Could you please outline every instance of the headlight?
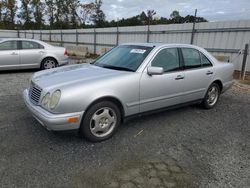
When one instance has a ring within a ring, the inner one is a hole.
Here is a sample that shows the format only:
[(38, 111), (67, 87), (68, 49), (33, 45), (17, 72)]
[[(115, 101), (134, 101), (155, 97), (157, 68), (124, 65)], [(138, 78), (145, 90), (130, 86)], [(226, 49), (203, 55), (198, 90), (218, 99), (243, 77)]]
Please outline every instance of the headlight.
[(45, 93), (47, 94), (43, 97), (42, 101), (42, 105), (45, 106), (47, 105), (50, 99), (50, 93)]
[(49, 104), (49, 108), (52, 109), (54, 109), (57, 105), (59, 102), (61, 95), (61, 91), (60, 90), (56, 90), (56, 91), (52, 93)]

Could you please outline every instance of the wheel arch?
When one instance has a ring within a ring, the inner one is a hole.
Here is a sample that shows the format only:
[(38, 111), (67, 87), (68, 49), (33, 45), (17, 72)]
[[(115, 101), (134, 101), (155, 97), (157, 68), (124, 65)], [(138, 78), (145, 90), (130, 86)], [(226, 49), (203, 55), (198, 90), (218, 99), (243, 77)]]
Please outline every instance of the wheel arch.
[(221, 80), (219, 79), (214, 80), (212, 83), (214, 83), (218, 84), (218, 86), (220, 87), (220, 91), (221, 93), (223, 89), (223, 85)]
[(58, 66), (58, 61), (55, 57), (51, 56), (47, 56), (45, 57), (41, 60), (40, 67), (41, 69), (42, 67), (42, 63), (43, 65), (44, 60), (48, 59), (52, 59), (55, 60), (55, 61)]
[[(88, 105), (85, 111), (86, 112), (90, 109), (91, 106), (100, 102), (107, 101), (114, 103), (116, 106), (117, 104), (118, 109), (119, 109), (121, 114), (121, 118), (122, 122), (124, 121), (125, 113), (125, 111), (123, 103), (117, 98), (113, 96), (104, 96), (96, 99)], [(83, 117), (81, 118), (84, 119), (86, 113), (84, 113)]]

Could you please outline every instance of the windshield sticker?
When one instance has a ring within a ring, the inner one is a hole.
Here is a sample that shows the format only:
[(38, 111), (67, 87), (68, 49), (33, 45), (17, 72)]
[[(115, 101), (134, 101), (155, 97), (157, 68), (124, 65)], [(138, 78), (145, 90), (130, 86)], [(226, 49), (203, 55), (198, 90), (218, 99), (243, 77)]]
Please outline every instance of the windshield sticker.
[(147, 50), (139, 49), (133, 49), (129, 52), (131, 53), (144, 54), (146, 51)]

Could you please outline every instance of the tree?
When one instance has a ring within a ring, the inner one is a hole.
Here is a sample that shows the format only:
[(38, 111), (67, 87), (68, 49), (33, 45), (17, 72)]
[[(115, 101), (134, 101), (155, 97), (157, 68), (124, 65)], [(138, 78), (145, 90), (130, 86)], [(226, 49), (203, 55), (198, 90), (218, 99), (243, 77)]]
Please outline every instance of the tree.
[(147, 10), (147, 12), (148, 24), (149, 26), (152, 20), (153, 20), (153, 16), (156, 15), (156, 11), (152, 10)]
[(2, 1), (3, 4), (1, 5), (3, 6), (5, 10), (2, 16), (3, 16), (3, 20), (4, 24), (7, 29), (14, 29), (15, 25), (15, 19), (17, 7), (16, 4), (16, 0), (5, 0), (7, 1)]
[(87, 21), (88, 23), (91, 22), (91, 18), (95, 10), (95, 4), (93, 3), (88, 3), (86, 4), (80, 3), (78, 9), (78, 18), (79, 18), (82, 25), (85, 25)]
[(49, 25), (50, 23), (50, 28), (52, 29), (54, 28), (55, 16), (56, 7), (55, 4), (55, 0), (45, 0), (45, 3), (46, 7), (45, 12), (48, 17)]
[(4, 3), (3, 0), (0, 0), (0, 22), (2, 22), (2, 16), (4, 7)]
[(43, 15), (44, 15), (45, 3), (40, 1), (41, 0), (32, 0), (32, 8), (34, 11), (35, 28), (36, 29), (40, 29), (44, 26), (44, 22)]
[(58, 28), (67, 29), (76, 28), (78, 21), (77, 9), (79, 2), (78, 0), (59, 0), (55, 2), (55, 27)]
[(184, 18), (180, 16), (179, 12), (175, 10), (170, 14), (170, 19), (171, 17), (170, 22), (171, 23), (184, 23)]
[(57, 0), (54, 5), (55, 7), (55, 12), (54, 14), (55, 18), (55, 22), (56, 28), (63, 28), (63, 22), (68, 22), (68, 12), (67, 7), (64, 6), (64, 2), (66, 1), (63, 0)]
[(173, 19), (180, 17), (180, 15), (178, 11), (174, 10), (170, 15), (170, 18)]
[(70, 19), (71, 27), (73, 28), (77, 28), (79, 24), (80, 20), (79, 22), (78, 9), (79, 5), (80, 7), (80, 2), (77, 0), (70, 0), (68, 5), (69, 11), (68, 10)]
[(31, 6), (32, 0), (21, 0), (21, 11), (19, 15), (19, 19), (20, 18), (22, 19), (24, 23), (23, 24), (23, 28), (25, 29), (29, 29), (33, 28), (33, 23), (32, 25), (33, 21), (32, 23), (33, 14)]
[(145, 12), (143, 11), (139, 16), (138, 18), (140, 22), (140, 25), (146, 25), (144, 24), (148, 23), (148, 18)]
[(101, 9), (102, 4), (102, 0), (95, 0), (95, 5), (94, 12), (91, 17), (91, 19), (94, 23), (96, 27), (103, 27), (105, 22), (105, 15), (103, 11)]

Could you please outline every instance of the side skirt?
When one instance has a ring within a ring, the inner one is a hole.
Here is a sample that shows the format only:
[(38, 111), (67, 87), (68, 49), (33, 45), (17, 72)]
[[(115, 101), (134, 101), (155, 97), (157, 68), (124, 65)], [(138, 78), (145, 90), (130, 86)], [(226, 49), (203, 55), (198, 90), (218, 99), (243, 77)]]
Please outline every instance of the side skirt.
[(193, 101), (180, 104), (175, 105), (162, 108), (154, 110), (152, 110), (140, 113), (135, 114), (130, 116), (124, 117), (124, 119), (123, 123), (125, 123), (131, 120), (136, 118), (145, 116), (154, 114), (162, 112), (171, 110), (176, 109), (187, 106), (195, 104), (197, 104), (201, 103), (203, 99), (201, 99)]

